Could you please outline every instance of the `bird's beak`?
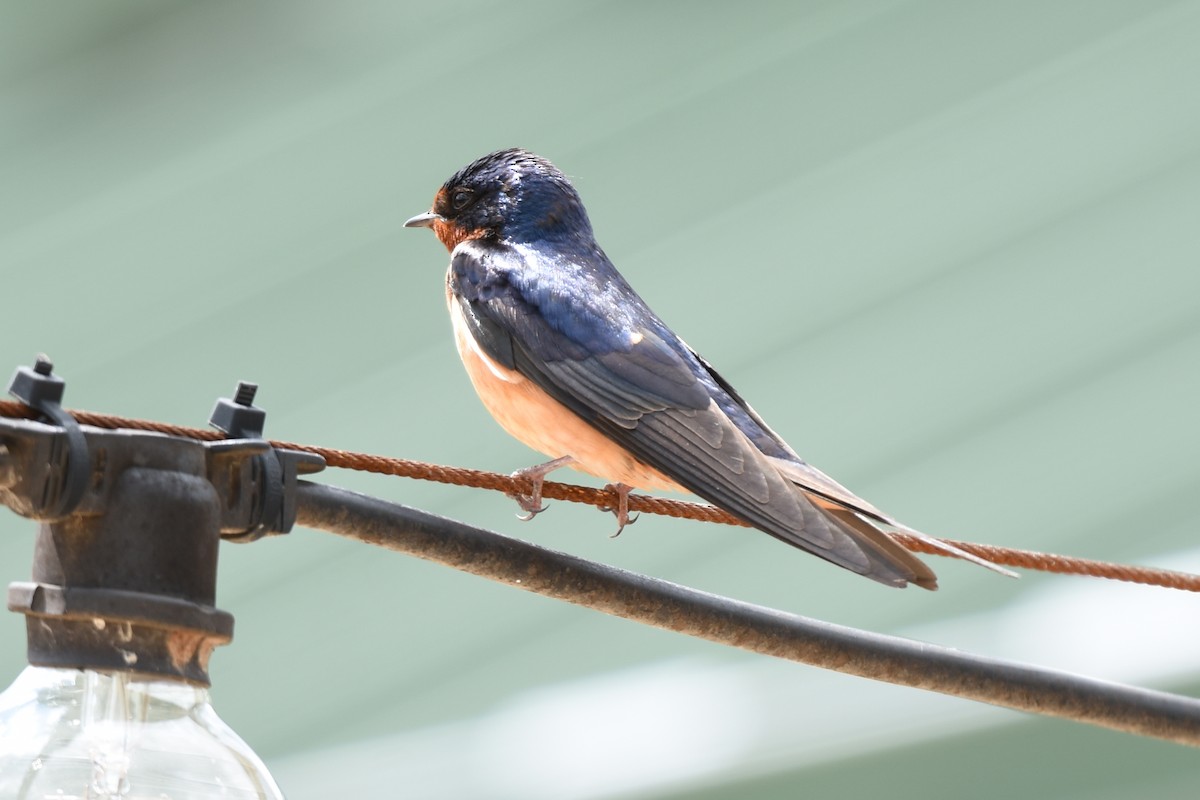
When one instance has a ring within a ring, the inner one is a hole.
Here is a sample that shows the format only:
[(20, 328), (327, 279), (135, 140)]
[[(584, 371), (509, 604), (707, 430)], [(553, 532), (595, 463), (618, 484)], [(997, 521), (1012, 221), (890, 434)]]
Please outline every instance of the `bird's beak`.
[(423, 227), (430, 228), (438, 221), (444, 220), (442, 216), (431, 211), (414, 216), (404, 223), (404, 227), (408, 228)]

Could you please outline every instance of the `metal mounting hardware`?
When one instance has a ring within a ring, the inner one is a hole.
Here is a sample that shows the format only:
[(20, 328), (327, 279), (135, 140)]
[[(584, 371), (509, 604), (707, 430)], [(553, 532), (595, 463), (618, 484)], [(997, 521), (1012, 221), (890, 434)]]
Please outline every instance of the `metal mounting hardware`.
[[(293, 527), (296, 515), (295, 496), (298, 475), (311, 474), (323, 470), (326, 462), (319, 455), (273, 447), (262, 439), (266, 412), (253, 404), (258, 385), (239, 381), (234, 398), (219, 398), (209, 419), (210, 425), (232, 438), (209, 444), (210, 470), (215, 482), (224, 481), (232, 490), (228, 499), (244, 509), (237, 517), (251, 519), (253, 523), (236, 533), (223, 526), (223, 536), (226, 540), (241, 543), (254, 541), (267, 535), (288, 533)], [(242, 456), (251, 449), (256, 453), (248, 462)]]
[(325, 460), (307, 453), (277, 449), (261, 438), (265, 412), (253, 406), (254, 387), (243, 383), (233, 401), (221, 400), (213, 418), (237, 438), (209, 442), (142, 431), (81, 426), (61, 406), (64, 384), (43, 356), (33, 368), (18, 368), (9, 391), (42, 415), (38, 420), (0, 418), (0, 502), (19, 514), (40, 521), (31, 580), (9, 585), (8, 608), (26, 615), (29, 663), (47, 666), (116, 670), (207, 685), (211, 650), (232, 638), (233, 616), (214, 607), (219, 540), (245, 541), (290, 530), (295, 521), (297, 476), (322, 470)]
[(33, 368), (18, 366), (8, 388), (10, 394), (42, 415), (48, 422), (61, 428), (64, 435), (46, 455), (50, 467), (45, 494), (41, 500), (39, 514), (45, 518), (60, 518), (69, 515), (79, 503), (86, 489), (91, 470), (86, 440), (77, 421), (60, 406), (66, 385), (60, 377), (53, 375), (53, 365), (45, 355), (39, 355)]

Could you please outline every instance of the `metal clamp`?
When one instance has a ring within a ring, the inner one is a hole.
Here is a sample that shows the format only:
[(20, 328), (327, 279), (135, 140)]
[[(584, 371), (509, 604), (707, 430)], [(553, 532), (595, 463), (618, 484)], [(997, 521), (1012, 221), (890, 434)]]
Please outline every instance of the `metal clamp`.
[[(266, 411), (253, 405), (258, 385), (240, 381), (233, 398), (219, 398), (210, 417), (209, 424), (229, 436), (226, 441), (209, 443), (210, 469), (215, 481), (217, 473), (225, 473), (231, 484), (241, 483), (248, 491), (232, 493), (241, 505), (243, 513), (235, 516), (252, 521), (249, 527), (233, 533), (223, 525), (222, 536), (225, 540), (240, 543), (255, 541), (264, 536), (289, 532), (295, 523), (296, 511), (295, 497), (298, 475), (315, 473), (324, 469), (325, 459), (315, 454), (273, 447), (263, 439)], [(245, 455), (248, 447), (259, 451), (247, 465)]]
[(53, 374), (53, 365), (45, 355), (39, 355), (33, 368), (19, 367), (15, 372), (8, 388), (10, 394), (45, 417), (48, 422), (61, 428), (65, 434), (66, 450), (55, 446), (51, 454), (50, 463), (54, 472), (47, 488), (46, 498), (45, 519), (65, 518), (79, 505), (89, 482), (91, 470), (87, 441), (77, 421), (61, 405), (66, 383)]

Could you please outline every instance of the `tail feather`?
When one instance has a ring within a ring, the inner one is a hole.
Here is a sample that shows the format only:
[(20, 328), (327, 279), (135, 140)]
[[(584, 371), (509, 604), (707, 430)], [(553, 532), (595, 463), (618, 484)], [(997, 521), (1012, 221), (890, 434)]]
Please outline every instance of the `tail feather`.
[[(901, 524), (847, 490), (811, 465), (778, 458), (770, 458), (784, 476), (799, 488), (803, 494), (829, 517), (836, 520), (843, 529), (849, 529), (856, 540), (879, 543), (886, 552), (895, 555), (897, 550), (922, 566), (934, 583), (924, 588), (936, 588), (936, 580), (926, 566), (889, 536), (888, 531), (902, 532), (924, 542), (948, 555), (962, 559), (1009, 577), (1018, 578), (1018, 574), (946, 542)], [(924, 586), (918, 579), (912, 579), (916, 584)], [(881, 545), (881, 537), (888, 545)]]
[(976, 555), (968, 552), (950, 543), (895, 522), (889, 522), (887, 526), (918, 539), (947, 554), (970, 562), (1010, 578), (1020, 578), (1019, 574)]
[(937, 589), (937, 577), (931, 568), (884, 532), (851, 509), (812, 493), (803, 492), (804, 496), (844, 533), (851, 538), (871, 563), (872, 576), (894, 574), (898, 585), (912, 583), (922, 588), (933, 591)]

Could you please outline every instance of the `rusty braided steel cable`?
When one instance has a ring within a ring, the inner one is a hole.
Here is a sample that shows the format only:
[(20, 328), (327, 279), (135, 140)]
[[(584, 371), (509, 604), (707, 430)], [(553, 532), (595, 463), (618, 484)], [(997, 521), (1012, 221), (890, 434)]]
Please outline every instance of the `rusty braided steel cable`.
[[(421, 511), (334, 487), (300, 481), (296, 495), (297, 523), (429, 560), (496, 581), (637, 622), (757, 653), (863, 677), (1200, 747), (1200, 699), (1103, 681), (1065, 672), (989, 658), (931, 644), (852, 629), (726, 598), (568, 555)], [(495, 474), (274, 441), (276, 447), (319, 454), (332, 465), (512, 492), (524, 488), (521, 482)], [(985, 555), (1026, 559), (1037, 567), (1122, 578), (1134, 568), (974, 545)], [(77, 411), (78, 422), (95, 427), (151, 431), (204, 440), (223, 438), (217, 432)], [(726, 522), (725, 514), (706, 506), (642, 497), (635, 509)], [(547, 484), (547, 496), (602, 505), (611, 503), (613, 493), (560, 484)], [(29, 417), (23, 406), (0, 402), (0, 415)], [(1179, 579), (1198, 578), (1174, 573)], [(1175, 585), (1156, 578), (1158, 585)]]
[[(1200, 575), (1148, 567), (1121, 564), (1006, 547), (945, 539), (948, 543), (999, 565), (1054, 573), (1089, 576), (1200, 593)], [(528, 479), (517, 479), (497, 473), (282, 441), (271, 440), (273, 446), (321, 455), (329, 466), (496, 491), (507, 494), (526, 493), (532, 488)], [(636, 494), (630, 494), (629, 511), (746, 527), (746, 523), (718, 508), (704, 504)], [(106, 429), (126, 428), (204, 440), (222, 439), (224, 434), (211, 430), (85, 411), (71, 410), (72, 414), (80, 423)], [(543, 498), (591, 505), (602, 508), (613, 507), (617, 501), (616, 492), (550, 481), (545, 481), (542, 492)], [(908, 550), (935, 555), (947, 555), (922, 541), (902, 533), (891, 533)], [(0, 401), (0, 416), (30, 418), (37, 415), (21, 403)]]

